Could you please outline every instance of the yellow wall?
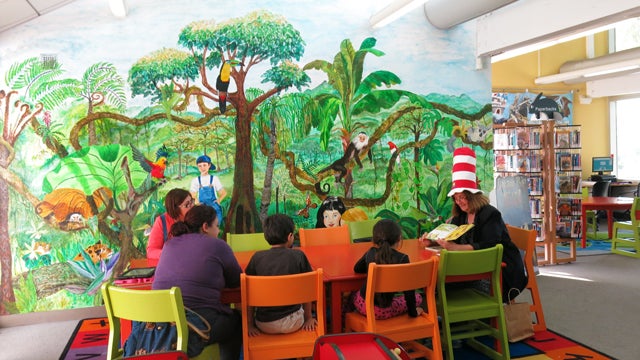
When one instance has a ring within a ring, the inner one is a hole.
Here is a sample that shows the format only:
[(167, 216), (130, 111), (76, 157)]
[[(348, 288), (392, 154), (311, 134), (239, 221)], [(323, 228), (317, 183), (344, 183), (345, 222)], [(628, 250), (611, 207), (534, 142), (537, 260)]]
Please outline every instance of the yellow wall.
[[(527, 90), (534, 93), (542, 92), (550, 95), (556, 93), (574, 92), (573, 117), (575, 125), (582, 125), (582, 139), (583, 179), (587, 179), (591, 174), (591, 157), (610, 154), (610, 134), (608, 98), (594, 98), (590, 104), (580, 104), (579, 97), (584, 94), (586, 90), (585, 83), (567, 85), (563, 83), (558, 83), (546, 85), (536, 85), (534, 81), (536, 77), (556, 74), (562, 64), (568, 61), (581, 60), (586, 59), (586, 40), (583, 38), (560, 44), (524, 55), (492, 64), (492, 83), (493, 91), (516, 92), (523, 92)], [(595, 56), (601, 56), (608, 53), (608, 42), (607, 32), (594, 35)]]

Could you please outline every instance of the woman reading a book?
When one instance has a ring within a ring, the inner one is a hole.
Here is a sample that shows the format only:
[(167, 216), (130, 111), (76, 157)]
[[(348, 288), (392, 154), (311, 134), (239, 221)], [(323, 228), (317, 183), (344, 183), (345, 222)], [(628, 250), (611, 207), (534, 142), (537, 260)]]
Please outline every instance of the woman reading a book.
[(452, 208), (452, 216), (447, 222), (456, 225), (473, 224), (473, 227), (454, 240), (438, 239), (434, 241), (427, 238), (429, 234), (425, 233), (419, 239), (428, 246), (440, 245), (444, 249), (455, 251), (467, 251), (492, 247), (498, 244), (502, 244), (504, 248), (502, 261), (506, 265), (503, 269), (502, 276), (503, 302), (507, 302), (509, 290), (515, 288), (522, 291), (528, 282), (525, 274), (523, 261), (518, 249), (511, 240), (501, 214), (498, 209), (489, 204), (489, 200), (477, 186), (475, 170), (476, 164), (475, 152), (471, 148), (464, 147), (454, 150), (452, 182), (452, 189), (448, 194), (454, 201)]

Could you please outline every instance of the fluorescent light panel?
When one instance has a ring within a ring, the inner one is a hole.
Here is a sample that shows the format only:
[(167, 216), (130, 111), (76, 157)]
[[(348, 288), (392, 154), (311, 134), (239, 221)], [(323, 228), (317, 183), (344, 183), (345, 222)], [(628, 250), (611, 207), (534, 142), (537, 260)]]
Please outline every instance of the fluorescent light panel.
[(370, 19), (370, 25), (374, 28), (379, 28), (383, 27), (396, 20), (413, 10), (427, 2), (429, 0), (395, 0), (390, 4), (377, 13), (373, 15)]
[(608, 30), (614, 27), (616, 23), (603, 26), (583, 32), (578, 33), (552, 40), (535, 43), (501, 53), (491, 57), (491, 63), (495, 63), (504, 60), (549, 47), (562, 43), (574, 40)]

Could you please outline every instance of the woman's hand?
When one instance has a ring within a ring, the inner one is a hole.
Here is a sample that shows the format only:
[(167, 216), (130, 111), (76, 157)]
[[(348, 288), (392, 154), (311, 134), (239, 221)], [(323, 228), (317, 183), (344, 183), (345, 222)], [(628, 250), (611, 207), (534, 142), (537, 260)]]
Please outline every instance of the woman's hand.
[(438, 245), (436, 243), (436, 242), (431, 240), (427, 238), (427, 233), (423, 233), (418, 240), (422, 243), (424, 247), (429, 247)]

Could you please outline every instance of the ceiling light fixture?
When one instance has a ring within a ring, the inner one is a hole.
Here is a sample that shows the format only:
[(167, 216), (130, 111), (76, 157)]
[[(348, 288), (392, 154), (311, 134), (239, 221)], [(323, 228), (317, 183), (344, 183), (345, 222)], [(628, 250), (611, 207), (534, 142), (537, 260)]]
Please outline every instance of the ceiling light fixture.
[(370, 18), (370, 26), (375, 29), (383, 27), (403, 16), (409, 12), (426, 3), (429, 0), (396, 0), (377, 13)]
[(579, 61), (572, 61), (564, 63), (560, 68), (557, 74), (542, 76), (535, 79), (535, 84), (540, 85), (562, 82), (569, 84), (584, 82), (588, 80), (594, 80), (600, 78), (616, 76), (637, 72), (640, 68), (640, 47), (612, 53), (607, 55)]
[(118, 18), (125, 18), (127, 15), (127, 7), (125, 3), (125, 0), (108, 0), (109, 7), (113, 15)]

